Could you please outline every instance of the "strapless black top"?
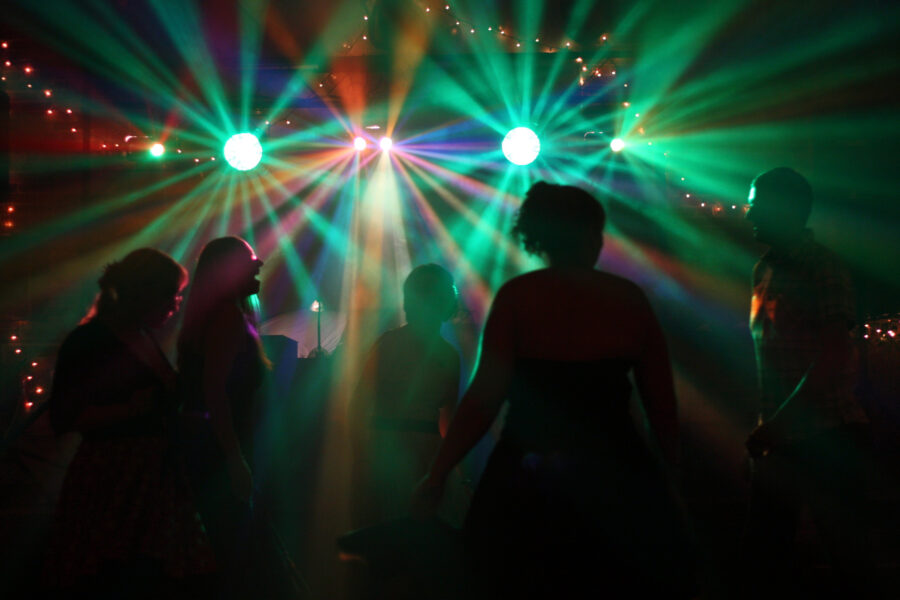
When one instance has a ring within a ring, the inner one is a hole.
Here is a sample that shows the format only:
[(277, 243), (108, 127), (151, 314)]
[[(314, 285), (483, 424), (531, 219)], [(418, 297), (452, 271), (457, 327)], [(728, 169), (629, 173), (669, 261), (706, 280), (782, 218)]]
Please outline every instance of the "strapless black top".
[(515, 364), (514, 375), (508, 398), (510, 403), (503, 432), (502, 439), (525, 449), (543, 451), (549, 450), (584, 449), (614, 444), (626, 437), (632, 440), (635, 433), (628, 406), (632, 387), (628, 375), (633, 365), (632, 361), (624, 359), (609, 359), (589, 361), (560, 361), (541, 359), (519, 358)]

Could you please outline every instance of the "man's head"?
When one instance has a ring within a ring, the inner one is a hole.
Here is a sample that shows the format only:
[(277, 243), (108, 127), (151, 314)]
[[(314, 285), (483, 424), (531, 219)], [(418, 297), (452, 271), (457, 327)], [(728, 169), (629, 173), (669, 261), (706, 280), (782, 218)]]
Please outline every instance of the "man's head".
[(438, 265), (433, 263), (415, 267), (403, 284), (404, 308), (409, 325), (423, 333), (437, 333), (440, 328), (442, 322), (452, 317), (458, 307), (457, 291), (450, 273)]
[(754, 237), (759, 241), (774, 247), (786, 245), (799, 238), (805, 228), (812, 207), (812, 190), (806, 179), (794, 170), (786, 167), (779, 167), (757, 176), (752, 182), (748, 199), (751, 206), (745, 217), (753, 224)]

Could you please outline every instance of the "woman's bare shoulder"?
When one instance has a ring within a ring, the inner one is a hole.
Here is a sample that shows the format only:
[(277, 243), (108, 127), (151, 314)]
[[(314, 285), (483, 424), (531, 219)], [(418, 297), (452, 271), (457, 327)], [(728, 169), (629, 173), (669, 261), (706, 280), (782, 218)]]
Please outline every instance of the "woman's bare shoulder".
[(624, 277), (610, 273), (601, 271), (594, 271), (597, 281), (610, 289), (635, 299), (646, 299), (646, 295), (640, 286), (633, 281)]
[(636, 299), (644, 299), (645, 295), (642, 289), (634, 282), (624, 277), (607, 272), (594, 269), (582, 269), (572, 270), (547, 268), (533, 271), (517, 276), (507, 281), (498, 291), (498, 295), (502, 293), (509, 294), (529, 293), (536, 289), (557, 289), (561, 286), (565, 288), (592, 288), (607, 294), (618, 294)]

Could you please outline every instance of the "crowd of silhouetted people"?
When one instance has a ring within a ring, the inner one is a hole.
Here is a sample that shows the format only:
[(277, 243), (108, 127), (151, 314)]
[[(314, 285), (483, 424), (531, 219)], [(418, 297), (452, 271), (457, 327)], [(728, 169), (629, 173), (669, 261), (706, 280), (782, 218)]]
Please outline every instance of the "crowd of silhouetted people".
[[(527, 251), (544, 259), (547, 267), (512, 278), (496, 290), (482, 333), (477, 364), (469, 384), (460, 390), (460, 354), (441, 335), (441, 325), (457, 311), (458, 293), (451, 273), (435, 263), (415, 267), (402, 286), (406, 325), (383, 333), (366, 355), (350, 404), (353, 531), (340, 542), (370, 559), (370, 576), (361, 593), (367, 598), (577, 598), (586, 597), (703, 598), (698, 571), (698, 547), (678, 489), (679, 443), (676, 394), (665, 335), (645, 293), (630, 280), (597, 269), (606, 217), (602, 203), (581, 188), (541, 182), (529, 188), (510, 233)], [(149, 248), (138, 249), (104, 268), (93, 308), (60, 346), (48, 410), (56, 433), (78, 431), (83, 438), (64, 481), (46, 551), (41, 586), (53, 596), (96, 598), (306, 598), (311, 594), (271, 524), (256, 511), (252, 460), (254, 397), (270, 367), (249, 299), (258, 292), (262, 261), (244, 239), (223, 236), (205, 244), (192, 274), (165, 253)], [(797, 172), (783, 167), (761, 174), (751, 185), (749, 213), (755, 238), (769, 248), (754, 269), (750, 319), (760, 385), (760, 421), (745, 442), (754, 467), (741, 559), (746, 575), (730, 597), (799, 597), (791, 550), (802, 508), (808, 508), (830, 557), (841, 597), (864, 597), (872, 580), (863, 501), (868, 420), (854, 394), (853, 293), (845, 267), (805, 228), (813, 200), (809, 184)], [(488, 432), (505, 403), (505, 422), (464, 516), (455, 524), (442, 508), (449, 480), (460, 479), (458, 464)], [(420, 560), (406, 560), (406, 569), (420, 569), (402, 586), (392, 586), (372, 548), (386, 536), (400, 536)], [(174, 367), (153, 334), (178, 311), (187, 290)], [(651, 432), (648, 442), (628, 410), (634, 386)], [(453, 568), (428, 570), (426, 555)]]

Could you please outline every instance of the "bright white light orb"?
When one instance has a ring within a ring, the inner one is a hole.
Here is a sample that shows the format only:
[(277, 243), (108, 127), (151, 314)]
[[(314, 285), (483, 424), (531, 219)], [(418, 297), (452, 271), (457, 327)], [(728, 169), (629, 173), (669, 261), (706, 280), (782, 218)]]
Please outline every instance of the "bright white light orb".
[(154, 143), (150, 148), (149, 153), (154, 157), (160, 157), (164, 153), (165, 149), (162, 143)]
[(366, 140), (362, 137), (356, 137), (353, 142), (354, 148), (358, 151), (362, 151), (367, 148), (367, 144)]
[(501, 148), (504, 155), (511, 163), (522, 166), (530, 164), (536, 159), (540, 152), (540, 141), (537, 135), (530, 129), (526, 127), (518, 127), (509, 131), (504, 138), (502, 142)]
[(237, 170), (244, 171), (254, 168), (260, 162), (262, 155), (262, 147), (256, 136), (251, 133), (245, 133), (234, 134), (227, 141), (224, 147), (224, 156), (229, 165)]
[(625, 148), (625, 142), (619, 138), (615, 138), (610, 142), (610, 147), (613, 152), (619, 152)]
[(385, 151), (390, 151), (392, 147), (392, 142), (391, 138), (387, 137), (382, 137), (379, 143), (381, 149)]

